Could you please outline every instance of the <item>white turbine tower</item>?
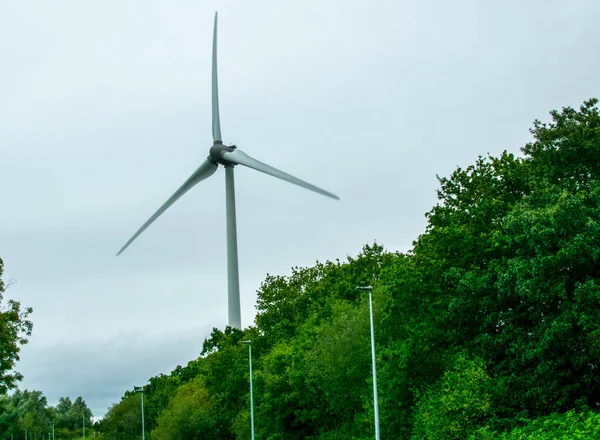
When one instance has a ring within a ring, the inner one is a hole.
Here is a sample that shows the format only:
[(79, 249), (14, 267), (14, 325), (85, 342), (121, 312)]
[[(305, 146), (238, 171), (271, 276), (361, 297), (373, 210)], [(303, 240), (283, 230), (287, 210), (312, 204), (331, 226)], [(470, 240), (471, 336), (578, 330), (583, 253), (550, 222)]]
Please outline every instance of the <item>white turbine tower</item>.
[(142, 226), (127, 242), (116, 255), (119, 255), (151, 224), (176, 201), (195, 185), (213, 175), (217, 169), (219, 164), (225, 167), (226, 198), (227, 261), (228, 277), (228, 300), (229, 326), (241, 329), (241, 322), (238, 259), (236, 223), (234, 176), (234, 165), (242, 165), (292, 183), (334, 199), (339, 200), (339, 197), (331, 193), (290, 175), (255, 159), (249, 156), (234, 146), (227, 146), (223, 144), (221, 135), (219, 111), (217, 67), (217, 12), (215, 15), (213, 37), (212, 72), (212, 124), (213, 144), (209, 151), (209, 156), (183, 184)]

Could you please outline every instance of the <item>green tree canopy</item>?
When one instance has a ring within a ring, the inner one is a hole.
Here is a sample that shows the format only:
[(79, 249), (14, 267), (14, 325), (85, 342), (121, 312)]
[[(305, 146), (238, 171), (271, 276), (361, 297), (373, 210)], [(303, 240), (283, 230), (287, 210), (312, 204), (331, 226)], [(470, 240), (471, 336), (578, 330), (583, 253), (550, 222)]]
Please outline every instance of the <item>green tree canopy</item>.
[(202, 377), (198, 377), (180, 387), (158, 419), (156, 428), (152, 432), (152, 438), (156, 440), (169, 440), (173, 439), (190, 440), (205, 440), (219, 438), (215, 435), (217, 421), (214, 417), (215, 412), (212, 406), (209, 392), (204, 385)]

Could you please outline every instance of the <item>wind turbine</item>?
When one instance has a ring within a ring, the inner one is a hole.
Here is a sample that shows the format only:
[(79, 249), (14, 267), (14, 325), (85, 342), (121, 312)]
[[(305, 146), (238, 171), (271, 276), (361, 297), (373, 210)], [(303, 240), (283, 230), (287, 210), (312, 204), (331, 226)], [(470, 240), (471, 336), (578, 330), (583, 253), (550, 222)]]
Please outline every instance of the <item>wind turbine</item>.
[(249, 156), (233, 145), (229, 146), (224, 145), (221, 136), (218, 93), (217, 56), (217, 13), (215, 13), (213, 36), (212, 67), (212, 126), (213, 144), (206, 159), (183, 184), (139, 229), (125, 244), (117, 254), (119, 255), (147, 228), (174, 203), (195, 185), (211, 176), (216, 172), (219, 164), (225, 168), (226, 204), (227, 258), (228, 284), (228, 310), (229, 326), (241, 329), (238, 257), (236, 223), (234, 176), (234, 167), (239, 164), (294, 184), (334, 199), (339, 200), (338, 196), (268, 165)]

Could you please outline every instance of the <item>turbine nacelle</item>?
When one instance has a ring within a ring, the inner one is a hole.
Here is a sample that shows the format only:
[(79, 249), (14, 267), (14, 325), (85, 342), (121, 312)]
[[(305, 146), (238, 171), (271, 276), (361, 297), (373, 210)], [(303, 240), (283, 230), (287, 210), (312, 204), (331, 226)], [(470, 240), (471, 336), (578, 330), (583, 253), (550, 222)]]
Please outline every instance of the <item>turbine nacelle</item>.
[(223, 158), (224, 153), (232, 153), (236, 149), (236, 145), (228, 146), (223, 145), (221, 141), (215, 141), (213, 145), (209, 151), (209, 155), (207, 159), (213, 163), (220, 164), (226, 167), (237, 165)]

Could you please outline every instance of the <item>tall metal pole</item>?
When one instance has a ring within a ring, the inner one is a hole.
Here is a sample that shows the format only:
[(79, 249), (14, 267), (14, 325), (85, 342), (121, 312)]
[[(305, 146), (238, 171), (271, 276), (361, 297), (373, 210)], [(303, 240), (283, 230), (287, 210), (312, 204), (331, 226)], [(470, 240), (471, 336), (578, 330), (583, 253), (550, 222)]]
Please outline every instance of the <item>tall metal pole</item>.
[(83, 440), (85, 440), (85, 412), (83, 412), (82, 415), (82, 421), (83, 431), (82, 429), (83, 433)]
[(25, 429), (25, 440), (27, 440), (27, 429)]
[(143, 390), (142, 388), (141, 395), (141, 402), (142, 420), (142, 440), (145, 440), (145, 432), (144, 413), (144, 397)]
[(249, 363), (250, 385), (250, 390), (251, 412), (251, 422), (252, 440), (255, 440), (254, 423), (254, 414), (253, 391), (253, 382), (252, 361), (251, 344), (248, 344), (249, 350)]
[(369, 289), (370, 320), (371, 343), (372, 361), (373, 388), (374, 398), (374, 406), (375, 428), (376, 440), (380, 440), (379, 420), (378, 397), (376, 367), (375, 343), (374, 330), (373, 308), (372, 303), (372, 289)]
[(241, 329), (240, 293), (239, 282), (238, 256), (237, 241), (236, 216), (235, 199), (234, 170), (233, 166), (225, 166), (226, 186), (226, 219), (227, 241), (227, 261), (228, 283), (228, 307), (229, 325), (234, 328)]
[(374, 321), (373, 317), (372, 294), (372, 286), (367, 286), (363, 287), (357, 287), (358, 290), (367, 290), (369, 293), (370, 326), (371, 343), (372, 365), (373, 386), (374, 402), (374, 418), (375, 432), (376, 440), (380, 440), (379, 418), (378, 399), (377, 381), (376, 372), (375, 338), (374, 333)]
[(54, 440), (55, 435), (54, 430), (55, 430), (54, 425), (54, 421), (50, 422), (50, 423), (52, 426), (52, 440)]
[(252, 364), (251, 341), (242, 341), (242, 343), (248, 344), (249, 350), (249, 362), (250, 384), (250, 398), (251, 420), (251, 436), (252, 440), (255, 440), (254, 416), (253, 390), (253, 381)]

